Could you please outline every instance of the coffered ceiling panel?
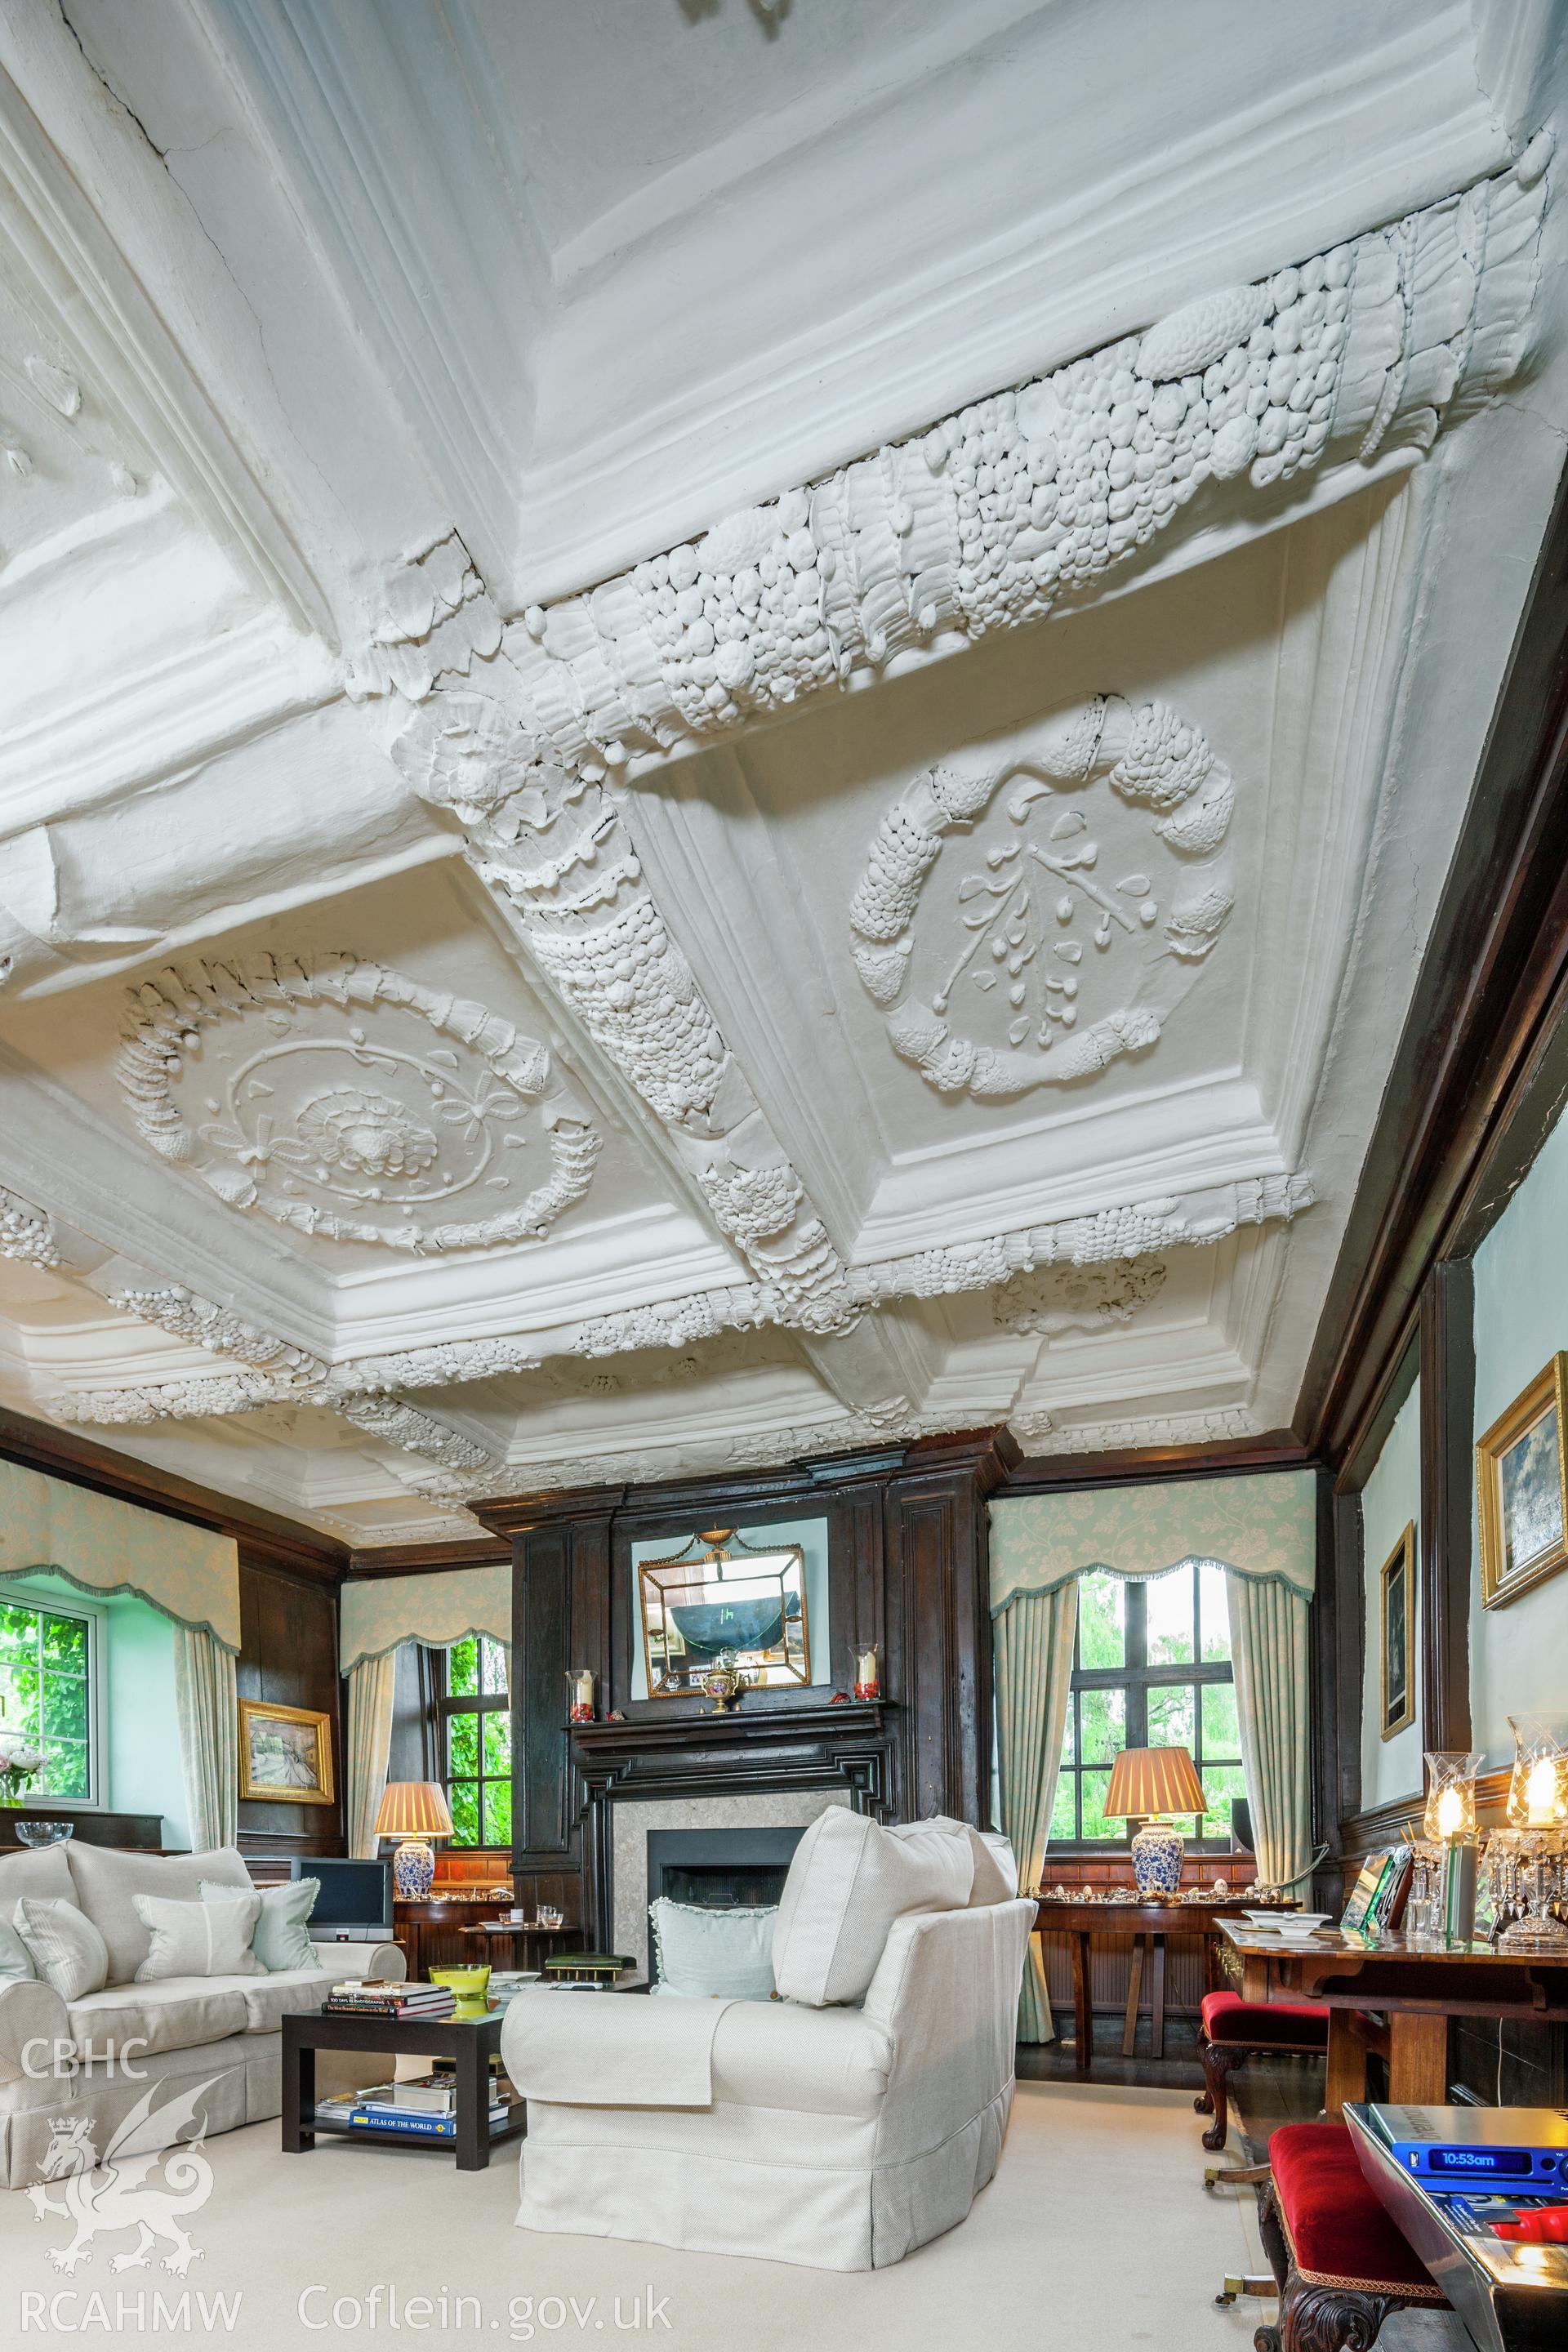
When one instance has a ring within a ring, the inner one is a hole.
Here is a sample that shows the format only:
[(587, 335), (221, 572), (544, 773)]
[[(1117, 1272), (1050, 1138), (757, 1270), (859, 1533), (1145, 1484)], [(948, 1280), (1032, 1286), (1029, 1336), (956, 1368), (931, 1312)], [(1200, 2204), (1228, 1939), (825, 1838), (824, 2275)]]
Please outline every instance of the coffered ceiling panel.
[(16, 0), (0, 39), (0, 1400), (366, 1544), (478, 1531), (466, 1506), (493, 1493), (805, 1458), (1001, 1419), (1045, 1452), (1254, 1436), (1288, 1424), (1561, 469), (1565, 379), (1559, 27), (1545, 0), (1278, 12), (1018, 0), (662, 0), (323, 10), (300, 0)]

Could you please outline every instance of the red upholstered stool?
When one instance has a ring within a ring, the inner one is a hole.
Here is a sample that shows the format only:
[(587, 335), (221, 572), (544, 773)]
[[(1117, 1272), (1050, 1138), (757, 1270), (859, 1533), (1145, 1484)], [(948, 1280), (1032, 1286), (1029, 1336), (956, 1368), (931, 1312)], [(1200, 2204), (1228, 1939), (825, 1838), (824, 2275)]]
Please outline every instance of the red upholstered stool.
[(1228, 2124), (1226, 2078), (1252, 2053), (1324, 2054), (1327, 2051), (1329, 2010), (1320, 2003), (1250, 2002), (1233, 1990), (1224, 1990), (1206, 1993), (1201, 2005), (1205, 2094), (1194, 2102), (1195, 2112), (1214, 2115), (1214, 2125), (1203, 2136), (1203, 2147), (1215, 2151), (1226, 2146)]
[(1256, 2331), (1257, 2352), (1339, 2352), (1346, 2347), (1368, 2352), (1389, 2312), (1412, 2305), (1447, 2308), (1447, 2300), (1388, 2215), (1361, 2170), (1346, 2125), (1313, 2122), (1280, 2127), (1268, 2142), (1272, 2181), (1260, 2216), (1262, 2235), (1281, 2294), (1279, 2323)]

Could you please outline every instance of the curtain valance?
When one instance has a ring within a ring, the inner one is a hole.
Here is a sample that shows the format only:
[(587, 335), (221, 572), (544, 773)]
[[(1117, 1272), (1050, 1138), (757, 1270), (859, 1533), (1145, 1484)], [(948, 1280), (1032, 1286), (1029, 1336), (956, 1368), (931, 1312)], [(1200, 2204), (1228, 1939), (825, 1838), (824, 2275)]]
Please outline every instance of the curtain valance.
[(461, 1569), (403, 1577), (347, 1579), (341, 1593), (341, 1664), (345, 1674), (363, 1660), (385, 1655), (408, 1639), (444, 1649), (473, 1633), (486, 1634), (506, 1644), (511, 1641), (511, 1563), (501, 1561)]
[(1190, 1558), (1216, 1560), (1242, 1578), (1279, 1581), (1309, 1599), (1315, 1586), (1316, 1509), (1313, 1473), (1303, 1471), (1079, 1490), (998, 1500), (991, 1505), (990, 1601), (994, 1618), (1019, 1595), (1047, 1592), (1090, 1570), (1103, 1569), (1128, 1578), (1152, 1578)]
[(0, 1577), (46, 1570), (62, 1575), (87, 1592), (133, 1592), (178, 1623), (208, 1630), (224, 1647), (237, 1654), (241, 1644), (237, 1552), (233, 1539), (6, 1461), (0, 1463)]

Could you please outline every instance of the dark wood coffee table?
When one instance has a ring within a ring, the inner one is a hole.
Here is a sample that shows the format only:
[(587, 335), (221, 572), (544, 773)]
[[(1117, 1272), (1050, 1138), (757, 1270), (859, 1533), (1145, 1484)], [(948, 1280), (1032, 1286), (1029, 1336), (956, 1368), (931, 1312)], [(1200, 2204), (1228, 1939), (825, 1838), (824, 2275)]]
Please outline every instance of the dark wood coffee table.
[[(518, 2136), (526, 2126), (525, 2103), (516, 2099), (508, 2123), (492, 2129), (489, 2123), (490, 2056), (499, 2052), (504, 2011), (498, 2011), (482, 2019), (398, 2020), (321, 2010), (283, 2015), (281, 2149), (291, 2154), (312, 2149), (318, 2130), (355, 2140), (454, 2151), (458, 2170), (485, 2169), (493, 2145)], [(318, 2116), (315, 2105), (315, 2053), (320, 2050), (444, 2058), (454, 2065), (456, 2133), (453, 2140), (371, 2128), (355, 2128)]]

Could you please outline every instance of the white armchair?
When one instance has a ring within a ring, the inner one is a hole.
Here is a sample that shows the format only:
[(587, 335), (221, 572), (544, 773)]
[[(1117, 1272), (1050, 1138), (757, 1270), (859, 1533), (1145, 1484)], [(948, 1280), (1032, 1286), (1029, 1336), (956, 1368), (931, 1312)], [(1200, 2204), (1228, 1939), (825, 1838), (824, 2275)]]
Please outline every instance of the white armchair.
[(511, 2079), (529, 2098), (529, 2135), (522, 2156), (521, 2227), (635, 2239), (841, 2270), (886, 2266), (963, 2221), (995, 2169), (1011, 2108), (1018, 1995), (1035, 1905), (1005, 1896), (963, 1907), (904, 1912), (887, 1924), (863, 1999), (816, 2007), (799, 2000), (710, 2001), (525, 1993), (509, 2010), (502, 2047)]

